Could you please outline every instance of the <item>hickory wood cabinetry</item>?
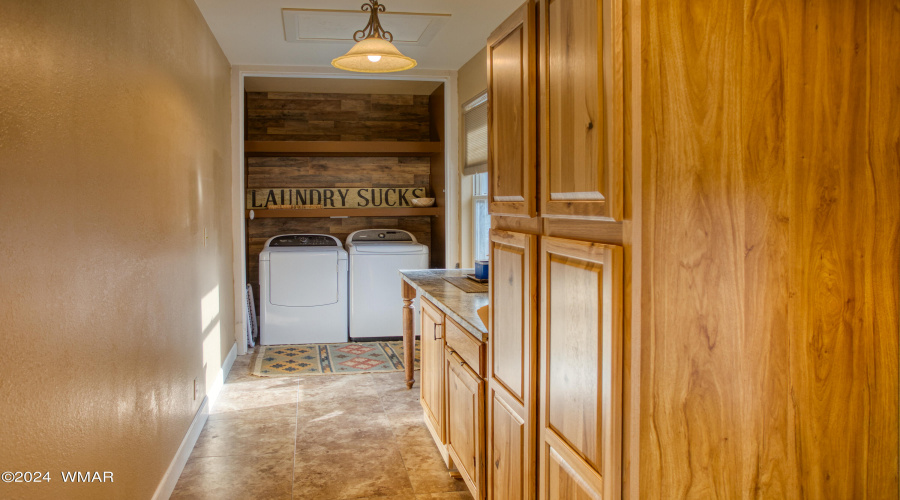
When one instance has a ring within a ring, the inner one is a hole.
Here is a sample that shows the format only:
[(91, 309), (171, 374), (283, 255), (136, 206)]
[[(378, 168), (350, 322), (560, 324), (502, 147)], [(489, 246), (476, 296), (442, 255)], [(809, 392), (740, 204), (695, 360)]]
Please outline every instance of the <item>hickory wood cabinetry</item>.
[[(421, 352), (421, 388), (420, 403), (424, 410), (426, 425), (439, 445), (446, 444), (444, 429), (444, 379), (443, 375), (444, 359), (444, 342), (443, 338), (444, 322), (444, 317), (440, 310), (424, 298), (420, 300), (421, 314), (420, 346)], [(445, 446), (439, 446), (444, 460), (448, 461)]]
[(621, 497), (621, 467), (623, 308), (623, 180), (621, 10), (615, 0), (552, 0), (526, 3), (494, 32), (488, 41), (489, 103), (491, 246), (491, 309), (487, 389), (487, 498), (497, 500), (510, 498), (575, 499), (613, 499)]
[(421, 404), (424, 410), (426, 423), (448, 468), (455, 468), (473, 496), (478, 499), (484, 498), (485, 423), (485, 344), (471, 335), (426, 299), (421, 298)]

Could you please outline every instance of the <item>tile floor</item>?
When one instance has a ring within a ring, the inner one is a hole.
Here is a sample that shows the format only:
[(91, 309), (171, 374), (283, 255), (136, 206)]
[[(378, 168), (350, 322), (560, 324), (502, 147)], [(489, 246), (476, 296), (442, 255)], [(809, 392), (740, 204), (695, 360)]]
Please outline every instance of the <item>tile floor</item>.
[(402, 372), (371, 374), (261, 378), (250, 375), (250, 354), (238, 357), (172, 495), (172, 499), (276, 499), (317, 500), (369, 499), (398, 500), (431, 499), (455, 500), (472, 499), (463, 482), (450, 477), (424, 423), (419, 398), (418, 381), (411, 391), (406, 389)]

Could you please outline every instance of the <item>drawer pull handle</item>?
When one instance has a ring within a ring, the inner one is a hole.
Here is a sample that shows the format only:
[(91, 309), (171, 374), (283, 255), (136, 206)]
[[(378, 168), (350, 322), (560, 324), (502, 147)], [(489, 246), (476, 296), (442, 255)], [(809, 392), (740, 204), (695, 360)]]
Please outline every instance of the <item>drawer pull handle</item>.
[(437, 333), (438, 324), (434, 323), (433, 326), (433, 338), (434, 340), (438, 340), (442, 338), (440, 337), (438, 337), (436, 331)]

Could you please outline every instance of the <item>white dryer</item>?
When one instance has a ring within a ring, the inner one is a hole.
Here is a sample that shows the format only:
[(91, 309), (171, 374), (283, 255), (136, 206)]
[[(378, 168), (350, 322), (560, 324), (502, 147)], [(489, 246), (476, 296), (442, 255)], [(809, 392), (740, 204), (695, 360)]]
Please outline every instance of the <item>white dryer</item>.
[(351, 232), (346, 241), (350, 267), (350, 305), (349, 310), (351, 339), (397, 338), (402, 336), (402, 314), (401, 281), (399, 269), (427, 269), (429, 265), (429, 251), (427, 245), (419, 244), (414, 236), (406, 231), (389, 229), (370, 229)]
[(265, 345), (346, 342), (348, 333), (347, 294), (348, 257), (339, 240), (333, 236), (313, 234), (289, 234), (269, 238), (259, 256), (260, 290), (260, 344)]

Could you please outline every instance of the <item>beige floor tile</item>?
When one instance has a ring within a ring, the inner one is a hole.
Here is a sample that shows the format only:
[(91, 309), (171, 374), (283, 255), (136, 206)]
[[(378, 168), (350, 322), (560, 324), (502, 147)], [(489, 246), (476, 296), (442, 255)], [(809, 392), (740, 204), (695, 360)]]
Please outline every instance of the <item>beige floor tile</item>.
[(279, 417), (295, 417), (297, 413), (298, 389), (276, 385), (274, 386), (260, 386), (255, 389), (248, 387), (237, 388), (226, 386), (210, 409), (210, 419), (231, 418), (239, 417), (269, 419)]
[(461, 491), (457, 492), (452, 492), (436, 493), (421, 495), (417, 495), (416, 498), (418, 500), (424, 499), (435, 500), (473, 500), (473, 498), (468, 491)]
[(358, 414), (347, 414), (337, 410), (333, 413), (320, 416), (301, 415), (298, 419), (297, 431), (296, 454), (301, 455), (343, 451), (349, 452), (372, 448), (397, 450), (390, 425), (386, 417), (380, 413)]
[(386, 416), (390, 422), (395, 442), (403, 458), (411, 483), (416, 494), (464, 491), (466, 488), (464, 482), (460, 480), (452, 478), (429, 432), (425, 426), (423, 413), (420, 409), (418, 412), (408, 412), (392, 414)]
[(385, 373), (371, 374), (376, 389), (382, 401), (382, 404), (386, 413), (417, 411), (421, 411), (420, 396), (420, 390), (418, 382), (414, 385), (412, 389), (407, 389), (405, 381), (405, 374), (402, 372)]
[(356, 451), (331, 451), (316, 453), (298, 453), (295, 457), (294, 480), (294, 498), (325, 499), (341, 500), (371, 497), (408, 495), (413, 494), (413, 489), (405, 470), (400, 454), (388, 443), (387, 447), (380, 448), (369, 442), (364, 442)]
[(192, 452), (192, 457), (229, 456), (253, 456), (270, 454), (293, 455), (296, 437), (296, 420), (292, 417), (277, 417), (269, 419), (239, 417), (223, 419), (209, 420), (205, 426)]
[(292, 469), (293, 457), (289, 455), (267, 455), (256, 457), (209, 457), (193, 458), (189, 460), (170, 499), (186, 499), (237, 500), (256, 499), (279, 500), (292, 498)]

